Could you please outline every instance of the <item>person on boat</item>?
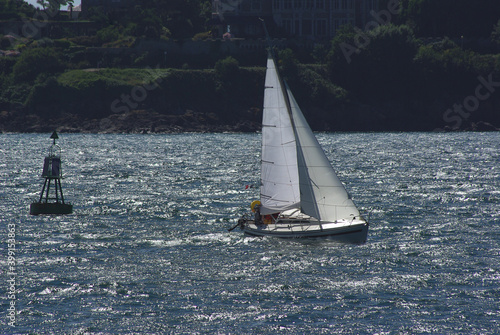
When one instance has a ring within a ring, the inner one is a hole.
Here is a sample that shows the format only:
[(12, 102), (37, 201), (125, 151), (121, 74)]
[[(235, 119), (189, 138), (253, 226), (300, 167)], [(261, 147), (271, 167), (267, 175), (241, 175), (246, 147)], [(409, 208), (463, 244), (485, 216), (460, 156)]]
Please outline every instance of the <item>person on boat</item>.
[(262, 205), (258, 204), (254, 206), (255, 215), (254, 216), (255, 224), (257, 224), (258, 225), (263, 223), (262, 221), (262, 217), (260, 211), (261, 206)]
[(264, 224), (270, 224), (275, 223), (279, 215), (279, 213), (271, 213), (273, 214), (268, 214), (263, 216), (263, 220), (262, 220)]

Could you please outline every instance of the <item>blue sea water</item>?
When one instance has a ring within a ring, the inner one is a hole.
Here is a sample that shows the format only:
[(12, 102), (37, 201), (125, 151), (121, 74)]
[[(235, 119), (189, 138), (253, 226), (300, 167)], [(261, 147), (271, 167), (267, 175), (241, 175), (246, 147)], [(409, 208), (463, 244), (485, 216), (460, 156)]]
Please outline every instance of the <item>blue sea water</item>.
[[(0, 333), (83, 334), (500, 334), (500, 133), (322, 133), (317, 135), (339, 176), (362, 212), (371, 213), (368, 240), (364, 245), (342, 244), (327, 240), (287, 240), (244, 237), (239, 230), (227, 231), (258, 196), (259, 179), (260, 134), (101, 135), (61, 134), (58, 142), (63, 150), (64, 196), (74, 204), (74, 214), (63, 216), (29, 216), (29, 204), (38, 197), (43, 181), (40, 177), (43, 160), (51, 143), (50, 134), (0, 134), (0, 307)], [(8, 227), (15, 225), (15, 275), (8, 268)], [(12, 303), (16, 311), (14, 324), (9, 325), (9, 308)], [(15, 277), (15, 298), (11, 294), (10, 278)]]

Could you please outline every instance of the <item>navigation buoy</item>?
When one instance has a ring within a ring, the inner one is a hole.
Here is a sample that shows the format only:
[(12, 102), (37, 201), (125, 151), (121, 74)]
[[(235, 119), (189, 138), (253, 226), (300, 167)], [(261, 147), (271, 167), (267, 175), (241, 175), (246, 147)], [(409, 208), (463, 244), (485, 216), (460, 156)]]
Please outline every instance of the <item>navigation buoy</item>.
[[(40, 196), (39, 201), (35, 202), (30, 205), (30, 215), (49, 214), (71, 214), (73, 207), (70, 203), (65, 203), (61, 183), (62, 176), (61, 163), (61, 148), (56, 143), (58, 136), (55, 130), (50, 137), (53, 141), (53, 143), (49, 149), (49, 155), (45, 157), (44, 162), (43, 169), (41, 177), (45, 179), (43, 187)], [(53, 182), (52, 194), (50, 193), (52, 184)]]

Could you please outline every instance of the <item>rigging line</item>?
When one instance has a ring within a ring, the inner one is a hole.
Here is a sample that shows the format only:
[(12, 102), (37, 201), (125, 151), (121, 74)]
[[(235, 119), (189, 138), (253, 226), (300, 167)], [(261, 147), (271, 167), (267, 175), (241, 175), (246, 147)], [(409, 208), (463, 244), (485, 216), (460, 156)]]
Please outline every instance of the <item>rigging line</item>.
[(315, 183), (313, 179), (309, 177), (310, 182), (317, 188), (319, 189), (319, 186)]

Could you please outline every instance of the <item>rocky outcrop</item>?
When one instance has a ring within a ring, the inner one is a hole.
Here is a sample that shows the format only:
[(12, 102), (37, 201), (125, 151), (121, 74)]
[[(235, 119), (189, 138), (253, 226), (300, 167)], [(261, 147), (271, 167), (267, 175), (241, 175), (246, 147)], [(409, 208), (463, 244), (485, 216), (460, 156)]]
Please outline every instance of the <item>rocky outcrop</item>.
[(182, 115), (165, 115), (150, 111), (130, 111), (123, 114), (113, 114), (101, 119), (84, 119), (80, 116), (72, 114), (66, 114), (60, 117), (47, 119), (33, 114), (16, 116), (6, 111), (0, 112), (0, 132), (14, 132), (41, 133), (56, 130), (63, 133), (168, 133), (191, 132), (252, 132), (260, 130), (260, 123), (245, 118), (228, 123), (221, 122), (215, 114), (196, 113), (189, 110)]

